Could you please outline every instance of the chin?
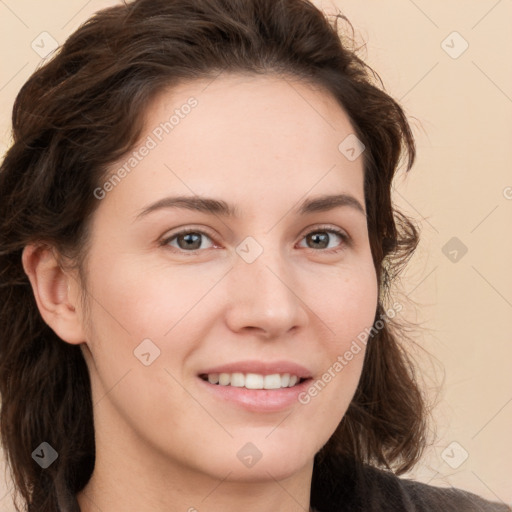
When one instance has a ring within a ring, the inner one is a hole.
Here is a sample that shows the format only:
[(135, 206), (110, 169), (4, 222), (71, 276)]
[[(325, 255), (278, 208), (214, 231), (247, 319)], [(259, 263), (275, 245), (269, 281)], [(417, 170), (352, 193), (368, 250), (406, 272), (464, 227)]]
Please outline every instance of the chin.
[(234, 466), (226, 463), (225, 472), (221, 475), (216, 474), (217, 478), (224, 478), (229, 474), (228, 480), (243, 483), (250, 483), (267, 482), (269, 479), (274, 480), (285, 480), (292, 477), (298, 473), (306, 469), (309, 465), (313, 463), (313, 458), (307, 460), (303, 458), (300, 462), (296, 460), (290, 461), (280, 459), (263, 461), (262, 459), (250, 468)]
[(260, 448), (254, 443), (247, 441), (237, 447), (241, 443), (236, 443), (237, 448), (233, 450), (234, 457), (225, 451), (221, 454), (212, 454), (211, 460), (219, 462), (211, 468), (217, 478), (224, 478), (229, 474), (229, 481), (250, 482), (267, 481), (271, 479), (281, 480), (289, 478), (301, 471), (306, 470), (308, 466), (312, 466), (315, 452), (307, 450), (304, 446), (293, 446), (289, 444), (280, 446), (270, 443)]

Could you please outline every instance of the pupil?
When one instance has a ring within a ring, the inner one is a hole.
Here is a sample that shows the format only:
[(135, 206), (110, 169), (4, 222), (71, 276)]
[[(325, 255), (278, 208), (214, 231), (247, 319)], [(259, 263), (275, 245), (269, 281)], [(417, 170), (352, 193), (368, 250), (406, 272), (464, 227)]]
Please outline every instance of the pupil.
[[(185, 248), (190, 248), (194, 249), (199, 248), (200, 244), (200, 235), (192, 233), (188, 233), (188, 234), (182, 236), (182, 239), (185, 240)], [(192, 247), (190, 246), (194, 244), (195, 241), (196, 245), (199, 240), (199, 245), (196, 247)], [(192, 239), (195, 238), (195, 240)]]
[(322, 245), (322, 249), (323, 248), (327, 247), (328, 243), (328, 235), (326, 234), (322, 234), (316, 233), (309, 236), (311, 237), (311, 238), (314, 243), (316, 243), (320, 241), (322, 243), (322, 238), (324, 243)]

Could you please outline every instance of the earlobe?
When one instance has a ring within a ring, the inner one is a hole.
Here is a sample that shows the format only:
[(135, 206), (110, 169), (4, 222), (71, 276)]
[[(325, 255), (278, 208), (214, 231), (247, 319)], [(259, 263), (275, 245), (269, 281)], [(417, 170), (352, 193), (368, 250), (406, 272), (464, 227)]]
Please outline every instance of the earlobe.
[(28, 245), (23, 249), (22, 260), (23, 267), (30, 281), (36, 302), (40, 313), (43, 319), (61, 339), (69, 343), (77, 344), (85, 342), (80, 316), (77, 311), (76, 306), (72, 297), (78, 295), (71, 292), (80, 286), (72, 276), (64, 272), (52, 248), (45, 245)]

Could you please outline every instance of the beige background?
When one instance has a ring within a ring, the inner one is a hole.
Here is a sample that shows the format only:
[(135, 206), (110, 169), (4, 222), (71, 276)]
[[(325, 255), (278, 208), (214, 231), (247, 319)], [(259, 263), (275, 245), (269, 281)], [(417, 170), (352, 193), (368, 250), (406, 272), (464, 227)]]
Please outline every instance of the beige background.
[[(490, 499), (512, 504), (512, 383), (511, 375), (512, 337), (508, 321), (512, 316), (512, 169), (512, 71), (511, 0), (387, 0), (353, 0), (330, 2), (320, 0), (315, 3), (330, 11), (336, 4), (353, 23), (360, 41), (366, 40), (366, 60), (379, 72), (389, 92), (402, 103), (411, 119), (418, 146), (418, 161), (408, 177), (401, 175), (395, 185), (395, 199), (399, 206), (422, 224), (422, 241), (403, 281), (403, 296), (408, 300), (407, 317), (419, 325), (413, 338), (440, 361), (442, 369), (424, 358), (422, 364), (427, 385), (444, 380), (435, 414), (438, 436), (421, 463), (410, 476), (431, 484), (464, 488)], [(104, 0), (0, 0), (0, 43), (1, 61), (0, 88), (0, 154), (4, 152), (9, 142), (9, 116), (16, 93), (41, 60), (30, 44), (51, 45), (48, 34), (60, 43), (94, 11), (117, 2)], [(9, 479), (0, 482), (0, 510), (11, 512)], [(455, 246), (443, 246), (456, 236)], [(461, 244), (467, 247), (467, 253), (461, 256)]]

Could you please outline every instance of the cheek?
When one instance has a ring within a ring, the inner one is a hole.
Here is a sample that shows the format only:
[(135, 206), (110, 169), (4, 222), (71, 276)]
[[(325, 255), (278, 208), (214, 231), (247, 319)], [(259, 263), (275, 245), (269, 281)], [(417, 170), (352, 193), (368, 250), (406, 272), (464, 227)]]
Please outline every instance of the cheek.
[(193, 347), (195, 324), (187, 321), (193, 310), (211, 284), (197, 280), (190, 286), (191, 282), (181, 278), (181, 272), (173, 272), (171, 280), (169, 270), (164, 280), (159, 269), (139, 266), (132, 261), (117, 259), (115, 264), (104, 259), (101, 265), (95, 265), (91, 260), (88, 293), (90, 312), (90, 321), (87, 327), (88, 341), (93, 361), (89, 367), (92, 374), (91, 384), (96, 398), (108, 396), (100, 401), (97, 410), (97, 417), (111, 418), (118, 414), (136, 432), (143, 437), (147, 437), (140, 419), (151, 418), (150, 425), (164, 425), (176, 433), (185, 427), (180, 418), (186, 417), (190, 407), (190, 398), (179, 384), (183, 379), (182, 364)]
[(315, 292), (315, 300), (318, 305), (317, 310), (320, 318), (330, 329), (330, 334), (325, 340), (329, 340), (328, 349), (333, 357), (349, 349), (352, 341), (371, 327), (374, 321), (378, 302), (378, 290), (376, 273), (373, 264), (370, 260), (366, 259), (348, 268), (342, 268), (336, 273), (324, 280), (323, 293)]
[(103, 259), (101, 265), (91, 266), (91, 274), (94, 278), (91, 283), (89, 293), (93, 308), (96, 312), (95, 326), (101, 326), (103, 331), (119, 331), (126, 338), (128, 333), (133, 342), (147, 338), (162, 339), (169, 337), (174, 329), (184, 322), (190, 325), (189, 319), (192, 315), (197, 319), (196, 312), (201, 309), (202, 300), (219, 280), (223, 273), (204, 271), (200, 274), (195, 270), (177, 266), (173, 269), (166, 265), (148, 263), (142, 259), (126, 257), (110, 263)]
[[(88, 334), (88, 343), (93, 360), (89, 366), (93, 375), (93, 386), (97, 387), (95, 396), (101, 396), (115, 387), (118, 391), (119, 407), (134, 402), (138, 404), (135, 419), (155, 415), (164, 417), (166, 413), (154, 409), (154, 405), (171, 401), (178, 416), (186, 414), (186, 410), (180, 411), (181, 406), (190, 401), (176, 382), (184, 381), (185, 363), (208, 333), (213, 305), (205, 298), (221, 277), (205, 273), (204, 278), (192, 271), (139, 263), (134, 259), (117, 257), (115, 262), (102, 259), (100, 264), (91, 261), (90, 269), (89, 300), (91, 315), (86, 330)], [(142, 396), (144, 390), (152, 390), (150, 396)], [(127, 409), (123, 414), (127, 418), (131, 413)]]
[(299, 399), (302, 404), (312, 408), (314, 414), (323, 417), (333, 430), (336, 427), (346, 411), (358, 385), (363, 365), (367, 342), (374, 322), (378, 300), (378, 290), (375, 269), (369, 261), (350, 272), (342, 272), (339, 280), (331, 279), (328, 293), (316, 295), (317, 304), (322, 307), (320, 316), (323, 324), (329, 327), (324, 338), (323, 350), (326, 357), (322, 374), (317, 377)]

